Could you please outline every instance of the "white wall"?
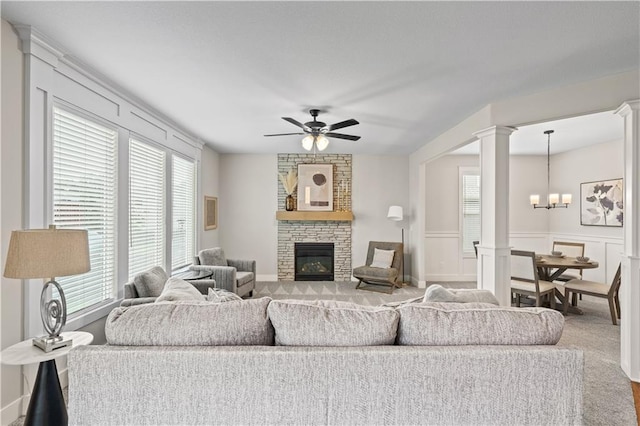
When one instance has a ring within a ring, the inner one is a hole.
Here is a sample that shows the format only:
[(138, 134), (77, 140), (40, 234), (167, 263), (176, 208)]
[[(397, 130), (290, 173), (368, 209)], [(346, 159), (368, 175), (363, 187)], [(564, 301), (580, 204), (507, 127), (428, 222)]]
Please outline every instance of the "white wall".
[[(459, 167), (479, 167), (479, 157), (467, 155), (448, 155), (425, 164), (425, 179), (424, 248), (424, 265), (426, 281), (439, 280), (446, 281), (475, 280), (477, 265), (475, 257), (463, 257), (461, 250), (461, 234), (459, 204)], [(547, 211), (533, 210), (529, 204), (529, 193), (542, 190), (541, 184), (546, 192), (546, 157), (532, 156), (510, 156), (510, 192), (509, 197), (510, 221), (510, 234), (516, 245), (522, 244), (522, 240), (542, 241), (546, 245), (548, 229)]]
[(228, 258), (256, 260), (257, 280), (277, 280), (277, 223), (275, 215), (277, 208), (277, 154), (269, 155), (220, 155), (219, 200), (219, 243)]
[[(219, 197), (219, 185), (220, 155), (207, 146), (204, 146), (202, 152), (200, 166), (201, 181), (200, 202), (202, 204), (205, 196)], [(215, 247), (219, 246), (219, 228), (205, 231), (203, 221), (197, 221), (199, 228), (199, 234), (198, 245), (196, 253), (201, 249)], [(204, 213), (203, 208), (196, 213), (202, 218)]]
[[(23, 144), (23, 55), (19, 48), (19, 39), (8, 22), (2, 20), (1, 25), (1, 126), (0, 143), (1, 202), (2, 208), (0, 232), (0, 243), (3, 271), (11, 232), (13, 230), (22, 229), (22, 204)], [(23, 314), (22, 281), (0, 277), (1, 316), (1, 348), (4, 349), (22, 340)], [(0, 390), (1, 418), (2, 426), (16, 419), (20, 413), (20, 401), (23, 390), (21, 367), (1, 365), (1, 386)]]
[[(624, 163), (623, 141), (607, 142), (552, 156), (550, 164), (552, 172), (551, 185), (559, 192), (571, 192), (573, 196), (573, 204), (567, 209), (553, 210), (549, 211), (549, 225), (550, 241), (572, 241), (585, 243), (585, 254), (601, 263), (599, 268), (585, 271), (583, 275), (586, 279), (604, 282), (610, 282), (615, 274), (617, 267), (621, 260), (623, 250), (624, 236), (622, 227), (585, 226), (580, 224), (580, 184), (584, 182), (622, 178)], [(619, 125), (623, 125), (621, 117)]]
[[(406, 281), (410, 281), (410, 273), (411, 269), (409, 251), (409, 238), (408, 225), (413, 215), (409, 205), (408, 156), (376, 156), (354, 155), (352, 159), (352, 209), (355, 219), (352, 225), (352, 264), (354, 268), (365, 264), (369, 241), (401, 241), (403, 226), (405, 230), (405, 271)], [(388, 208), (392, 205), (403, 206), (404, 220), (396, 222), (387, 219)]]
[[(228, 257), (256, 259), (258, 280), (277, 280), (277, 223), (274, 212), (284, 207), (277, 205), (277, 191), (279, 183), (277, 176), (277, 155), (220, 155), (220, 191), (219, 202), (220, 220), (219, 227), (220, 243)], [(408, 223), (407, 219), (402, 222), (392, 222), (386, 218), (389, 205), (400, 205), (404, 207), (406, 217), (412, 214), (408, 208), (408, 157), (352, 156), (352, 208), (355, 217), (352, 230), (352, 265), (361, 265), (365, 261), (368, 241), (379, 239), (400, 242), (402, 226)]]

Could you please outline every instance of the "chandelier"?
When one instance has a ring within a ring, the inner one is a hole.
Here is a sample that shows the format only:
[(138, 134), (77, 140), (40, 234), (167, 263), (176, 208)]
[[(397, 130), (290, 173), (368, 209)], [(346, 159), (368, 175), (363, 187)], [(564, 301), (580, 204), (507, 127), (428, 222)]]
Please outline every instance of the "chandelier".
[(572, 194), (562, 194), (561, 204), (560, 201), (560, 195), (557, 193), (549, 193), (550, 183), (550, 136), (555, 130), (547, 130), (543, 133), (547, 135), (547, 205), (539, 205), (540, 201), (540, 196), (537, 194), (530, 195), (530, 203), (534, 209), (539, 208), (551, 209), (552, 208), (562, 207), (567, 208), (572, 201)]

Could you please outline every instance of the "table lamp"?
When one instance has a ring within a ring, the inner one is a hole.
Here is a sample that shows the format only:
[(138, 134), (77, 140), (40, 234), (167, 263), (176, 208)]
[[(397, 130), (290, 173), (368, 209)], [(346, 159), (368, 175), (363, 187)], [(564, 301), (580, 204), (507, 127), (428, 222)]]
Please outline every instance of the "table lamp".
[[(44, 328), (48, 335), (33, 339), (33, 344), (46, 352), (71, 345), (71, 339), (64, 340), (60, 333), (66, 322), (67, 314), (66, 300), (62, 287), (55, 281), (55, 277), (74, 275), (90, 271), (90, 264), (88, 242), (88, 234), (86, 230), (57, 229), (52, 225), (47, 229), (40, 229), (12, 231), (4, 272), (6, 278), (28, 279), (39, 278), (48, 279), (41, 292), (40, 305), (41, 316)], [(59, 295), (59, 300), (53, 299), (48, 290), (55, 287)]]

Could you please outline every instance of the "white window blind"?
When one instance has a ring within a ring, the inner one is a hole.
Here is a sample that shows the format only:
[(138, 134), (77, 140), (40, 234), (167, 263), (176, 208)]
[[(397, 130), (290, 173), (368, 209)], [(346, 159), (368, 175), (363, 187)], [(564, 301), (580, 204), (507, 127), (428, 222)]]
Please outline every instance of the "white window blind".
[(130, 278), (154, 266), (164, 266), (165, 224), (165, 151), (145, 143), (132, 139), (130, 140), (129, 161), (129, 268), (128, 273)]
[(192, 263), (194, 254), (195, 232), (195, 162), (173, 155), (172, 182), (172, 216), (173, 220), (172, 243), (172, 268), (173, 270)]
[(462, 218), (463, 240), (463, 253), (474, 253), (473, 241), (480, 241), (480, 176), (476, 173), (464, 173), (462, 176)]
[(117, 132), (92, 121), (54, 107), (53, 119), (53, 222), (61, 229), (86, 229), (88, 234), (91, 270), (85, 274), (57, 278), (65, 292), (69, 315), (91, 306), (113, 298), (116, 281), (116, 195), (117, 188), (116, 173)]

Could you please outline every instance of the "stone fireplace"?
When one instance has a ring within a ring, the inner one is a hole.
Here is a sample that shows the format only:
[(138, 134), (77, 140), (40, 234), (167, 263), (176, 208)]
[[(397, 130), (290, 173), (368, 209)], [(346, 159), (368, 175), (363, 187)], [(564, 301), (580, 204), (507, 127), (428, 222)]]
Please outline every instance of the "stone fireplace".
[[(351, 237), (352, 231), (351, 220), (324, 220), (278, 219), (278, 280), (282, 281), (305, 280), (312, 280), (307, 278), (303, 278), (296, 273), (296, 258), (295, 253), (296, 243), (329, 243), (333, 245), (333, 278), (320, 278), (326, 280), (349, 281), (352, 273), (351, 260)], [(292, 168), (297, 169), (298, 163), (329, 163), (334, 164), (334, 206), (340, 206), (340, 210), (351, 211), (351, 200), (350, 193), (338, 203), (336, 199), (338, 195), (338, 186), (347, 181), (347, 187), (351, 188), (351, 172), (352, 156), (348, 154), (278, 154), (278, 173), (285, 174)], [(278, 181), (278, 212), (284, 210), (286, 194)]]

